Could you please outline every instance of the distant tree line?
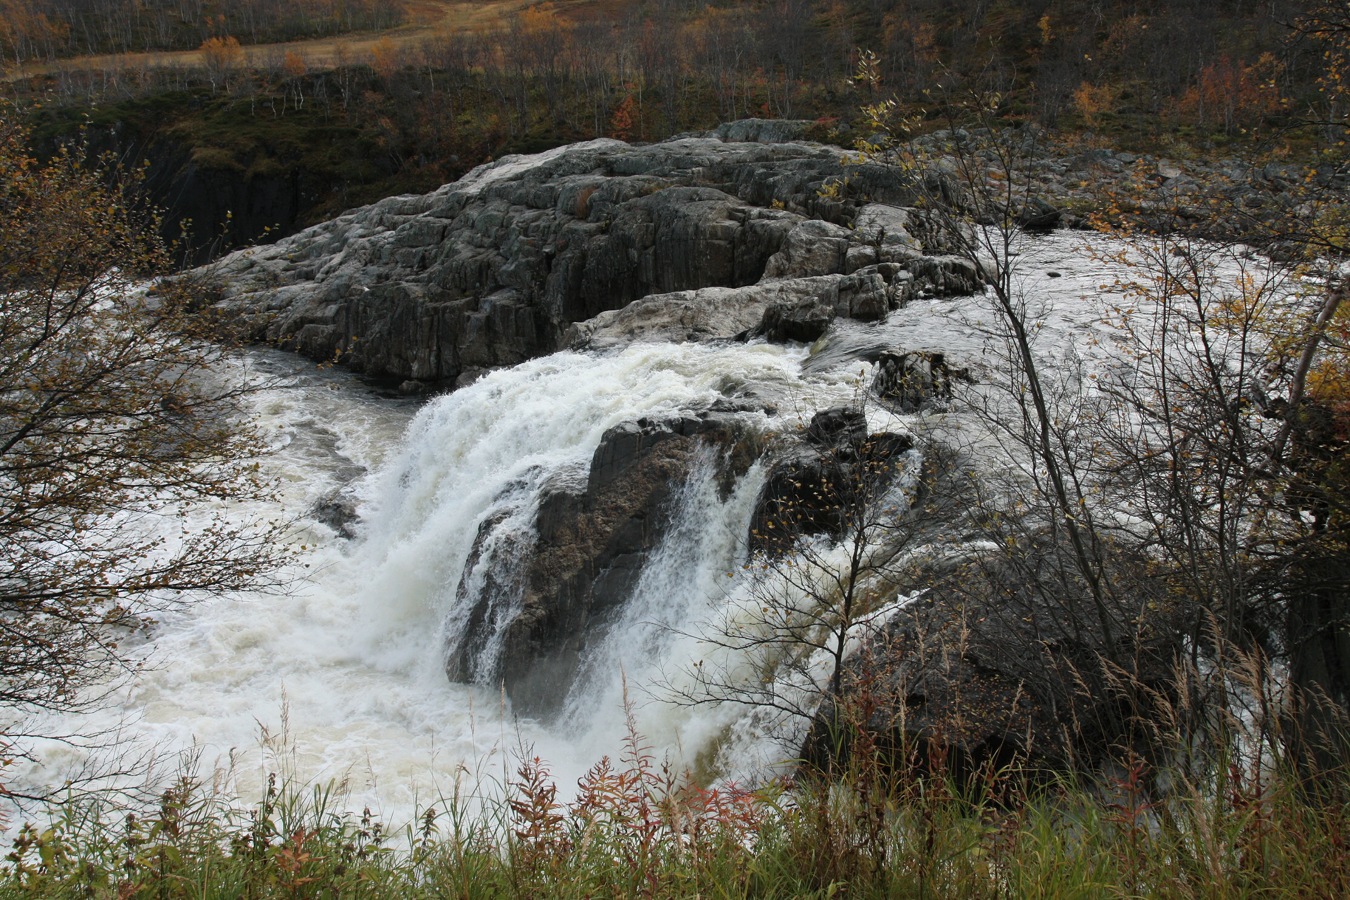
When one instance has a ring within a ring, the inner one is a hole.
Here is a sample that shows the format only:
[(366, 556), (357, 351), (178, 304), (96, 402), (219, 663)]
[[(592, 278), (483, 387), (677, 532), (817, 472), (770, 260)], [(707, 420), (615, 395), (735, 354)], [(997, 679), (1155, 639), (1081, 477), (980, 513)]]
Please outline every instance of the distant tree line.
[[(1063, 116), (1096, 129), (1122, 117), (1149, 117), (1180, 126), (1236, 134), (1315, 103), (1319, 58), (1309, 42), (1293, 39), (1295, 22), (1324, 5), (1309, 0), (1102, 2), (1098, 0), (1037, 0), (1017, 4), (985, 0), (711, 0), (634, 0), (609, 13), (589, 15), (585, 5), (562, 8), (546, 2), (527, 7), (489, 34), (436, 36), (419, 44), (397, 43), (353, 63), (374, 64), (383, 76), (408, 68), (426, 75), (419, 92), (439, 92), (436, 73), (476, 73), (488, 78), (520, 130), (537, 114), (590, 134), (631, 130), (631, 137), (652, 138), (710, 118), (816, 115), (857, 105), (831, 103), (853, 71), (860, 47), (878, 55), (886, 88), (920, 107), (928, 95), (974, 80), (1013, 99), (1010, 112), (1054, 126)], [(406, 13), (401, 3), (384, 0), (247, 0), (228, 4), (203, 0), (0, 0), (0, 47), (13, 62), (86, 53), (195, 48), (211, 40), (256, 44), (396, 25)], [(631, 128), (610, 127), (620, 109)]]
[[(686, 2), (639, 0), (616, 6), (534, 4), (502, 20), (496, 31), (431, 34), (420, 40), (388, 35), (366, 51), (338, 50), (320, 61), (300, 47), (241, 48), (294, 18), (335, 26), (401, 10), (372, 0), (315, 0), (266, 6), (266, 0), (245, 0), (224, 10), (192, 1), (151, 0), (134, 6), (119, 0), (0, 0), (0, 42), (11, 60), (23, 21), (68, 22), (56, 10), (128, 9), (123, 24), (164, 14), (201, 25), (182, 45), (201, 49), (200, 60), (156, 65), (134, 57), (56, 65), (50, 74), (12, 83), (5, 90), (68, 110), (66, 120), (129, 123), (144, 143), (171, 129), (203, 168), (244, 174), (310, 171), (335, 194), (301, 201), (295, 218), (306, 223), (390, 192), (429, 189), (487, 158), (601, 136), (644, 141), (747, 117), (817, 119), (819, 139), (855, 142), (858, 106), (894, 96), (920, 128), (940, 126), (940, 97), (972, 89), (997, 97), (1001, 120), (1093, 131), (1130, 150), (1164, 141), (1204, 144), (1290, 134), (1290, 124), (1335, 121), (1344, 103), (1324, 86), (1323, 44), (1297, 23), (1335, 19), (1345, 4), (1310, 0), (1155, 0), (1151, 2), (936, 0), (774, 0)], [(875, 88), (851, 81), (861, 52), (874, 54), (879, 70)], [(1293, 135), (1294, 143), (1340, 140), (1335, 127)], [(334, 148), (326, 160), (312, 158), (321, 145)], [(34, 134), (51, 137), (51, 127), (38, 124)], [(134, 122), (137, 105), (154, 111)], [(322, 139), (300, 132), (323, 128)]]
[(120, 53), (156, 50), (194, 49), (208, 39), (232, 36), (244, 43), (254, 44), (327, 36), (360, 29), (386, 29), (402, 23), (406, 11), (399, 0), (153, 0), (0, 0), (0, 44), (7, 59), (17, 64), (85, 54)]

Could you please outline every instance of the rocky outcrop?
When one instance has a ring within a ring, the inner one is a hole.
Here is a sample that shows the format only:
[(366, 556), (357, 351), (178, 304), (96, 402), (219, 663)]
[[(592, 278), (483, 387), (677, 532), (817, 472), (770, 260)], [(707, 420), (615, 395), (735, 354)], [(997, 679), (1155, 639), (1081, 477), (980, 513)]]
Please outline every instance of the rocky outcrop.
[(561, 343), (571, 349), (603, 349), (638, 341), (703, 341), (762, 336), (772, 341), (816, 342), (841, 317), (865, 322), (878, 321), (916, 295), (969, 293), (979, 283), (971, 268), (952, 257), (918, 257), (909, 261), (908, 268), (893, 262), (871, 265), (848, 274), (837, 274), (764, 281), (743, 288), (715, 288), (650, 295), (617, 310), (605, 312), (569, 327)]
[[(1065, 550), (1046, 532), (1030, 528), (1021, 537), (1025, 557), (960, 537), (975, 518), (985, 514), (966, 473), (970, 462), (955, 451), (927, 446), (918, 479), (893, 490), (913, 443), (905, 435), (871, 433), (860, 409), (844, 406), (818, 412), (804, 430), (778, 447), (754, 512), (751, 549), (772, 556), (797, 547), (805, 534), (843, 535), (845, 524), (871, 520), (877, 524), (866, 550), (888, 560), (882, 570), (869, 573), (868, 589), (894, 598), (849, 625), (849, 645), (839, 692), (824, 694), (800, 750), (807, 771), (828, 773), (844, 767), (861, 731), (886, 764), (962, 779), (1017, 759), (1049, 772), (1085, 762), (1122, 738), (1120, 710), (1149, 696), (1161, 697), (1183, 630), (1173, 614), (1159, 611), (1135, 637), (1126, 660), (1085, 605)], [(1106, 612), (1120, 628), (1138, 621), (1138, 609), (1110, 600)], [(1129, 697), (1113, 677), (1128, 663), (1144, 688)], [(916, 353), (911, 359), (930, 372), (941, 360)], [(1061, 580), (1047, 579), (1041, 567), (1059, 573)]]
[(864, 412), (857, 407), (836, 407), (816, 413), (803, 433), (778, 448), (752, 514), (749, 549), (774, 554), (785, 552), (806, 535), (829, 534), (838, 537), (857, 515), (877, 514), (875, 502), (892, 482), (900, 455), (914, 448), (910, 437), (886, 432), (869, 434)]
[[(1185, 163), (1108, 149), (1056, 148), (1032, 127), (999, 135), (958, 130), (919, 137), (912, 148), (925, 165), (917, 174), (880, 164), (844, 165), (840, 148), (802, 141), (811, 123), (751, 120), (722, 126), (713, 133), (640, 147), (603, 139), (487, 164), (428, 195), (393, 197), (270, 245), (230, 255), (213, 266), (227, 308), (251, 320), (253, 337), (424, 389), (454, 385), (462, 374), (515, 363), (569, 344), (602, 346), (629, 340), (713, 340), (742, 333), (758, 315), (761, 332), (775, 340), (811, 340), (839, 316), (874, 316), (894, 308), (914, 296), (963, 294), (978, 290), (985, 277), (971, 261), (951, 256), (953, 217), (932, 214), (933, 202), (967, 206), (953, 152), (989, 172), (991, 195), (967, 211), (978, 218), (1000, 217), (1000, 178), (1010, 157), (1022, 187), (1007, 214), (1028, 230), (1078, 225), (1106, 193), (1143, 215), (1180, 216), (1222, 202), (1256, 216), (1277, 216), (1299, 197), (1289, 172), (1275, 165), (1256, 170), (1233, 161)], [(666, 324), (636, 327), (611, 320), (573, 334), (571, 327), (645, 298)], [(757, 291), (777, 282), (821, 277), (822, 293), (777, 306), (765, 321), (762, 310), (783, 300)], [(861, 308), (840, 297), (858, 289), (843, 279), (877, 277), (885, 288), (868, 288)], [(737, 309), (730, 317), (721, 310), (723, 297)], [(735, 294), (697, 293), (712, 288), (735, 290)], [(923, 198), (927, 212), (911, 209)]]
[[(471, 606), (464, 634), (457, 635), (445, 667), (452, 680), (502, 683), (517, 713), (542, 717), (557, 711), (578, 671), (585, 648), (602, 638), (615, 610), (630, 596), (649, 553), (657, 547), (671, 521), (673, 501), (705, 453), (711, 455), (723, 487), (728, 491), (759, 455), (759, 438), (729, 407), (662, 419), (641, 419), (608, 429), (597, 448), (585, 479), (561, 477), (542, 492), (529, 547), (515, 547), (507, 556), (520, 561), (520, 567), (500, 566), (474, 596), (465, 596), (469, 581), (461, 582), (459, 602)], [(483, 522), (471, 557), (483, 556), (504, 520)], [(500, 641), (500, 653), (482, 653), (492, 640)], [(493, 610), (508, 608), (511, 615), (498, 619)], [(477, 568), (472, 558), (465, 573)]]
[[(907, 148), (922, 162), (928, 197), (964, 208), (976, 218), (991, 223), (1007, 218), (1030, 231), (1089, 226), (1092, 214), (1103, 211), (1117, 225), (1130, 221), (1146, 227), (1187, 228), (1216, 239), (1247, 241), (1255, 232), (1281, 233), (1280, 223), (1307, 202), (1307, 190), (1343, 192), (1350, 183), (1350, 173), (1334, 165), (1305, 176), (1296, 165), (1201, 155), (1175, 158), (1060, 140), (1033, 125), (991, 133), (984, 128), (943, 130), (920, 136)], [(968, 203), (967, 175), (984, 172), (983, 196), (978, 204)], [(1018, 189), (1007, 192), (1009, 168)], [(926, 248), (932, 252), (941, 242), (927, 239)], [(1281, 250), (1277, 242), (1265, 249)]]
[[(917, 567), (910, 584), (910, 600), (877, 626), (846, 663), (841, 694), (824, 699), (801, 750), (802, 759), (812, 770), (827, 771), (847, 762), (849, 735), (863, 729), (891, 763), (963, 779), (1017, 760), (1048, 773), (1076, 766), (1089, 767), (1130, 739), (1125, 711), (1148, 715), (1148, 703), (1167, 700), (1173, 662), (1184, 632), (1178, 613), (1153, 613), (1123, 660), (1121, 648), (1108, 642), (1072, 589), (1056, 594), (1002, 554), (952, 542), (951, 519), (937, 521), (945, 531), (946, 556)], [(1027, 550), (1037, 565), (1063, 566), (1049, 540)], [(1122, 607), (1112, 611), (1122, 625), (1140, 614)], [(1119, 677), (1127, 666), (1134, 680)]]
[(772, 340), (814, 341), (838, 315), (869, 321), (880, 319), (899, 302), (911, 279), (899, 277), (898, 267), (882, 272), (874, 268), (851, 275), (817, 276), (765, 282), (742, 288), (714, 288), (648, 296), (616, 311), (606, 312), (569, 328), (563, 344), (575, 349), (601, 349), (636, 341), (692, 341), (734, 338), (763, 333)]
[(882, 351), (877, 360), (871, 387), (873, 393), (878, 399), (902, 413), (914, 413), (934, 409), (945, 409), (951, 400), (953, 379), (970, 380), (969, 373), (964, 369), (951, 369), (943, 353), (927, 352), (895, 353)]
[(601, 139), (528, 157), (505, 157), (427, 195), (393, 197), (268, 246), (232, 254), (213, 267), (224, 307), (247, 318), (255, 338), (420, 387), (452, 384), (464, 373), (520, 362), (563, 346), (596, 346), (636, 339), (697, 340), (730, 337), (756, 327), (777, 340), (811, 340), (837, 315), (875, 320), (916, 294), (967, 293), (979, 284), (979, 273), (963, 260), (925, 254), (932, 226), (877, 199), (898, 201), (912, 196), (899, 172), (872, 165), (847, 171), (867, 192), (848, 202), (824, 199), (820, 188), (845, 174), (838, 149), (811, 143), (758, 143), (733, 140), (778, 130), (750, 127), (640, 147)]

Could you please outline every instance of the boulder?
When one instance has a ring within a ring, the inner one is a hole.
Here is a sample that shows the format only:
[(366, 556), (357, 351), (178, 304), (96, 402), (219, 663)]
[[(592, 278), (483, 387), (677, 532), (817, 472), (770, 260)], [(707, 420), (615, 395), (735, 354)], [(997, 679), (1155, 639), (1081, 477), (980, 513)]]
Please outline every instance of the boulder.
[[(718, 409), (661, 419), (642, 419), (609, 428), (596, 449), (585, 479), (563, 476), (544, 488), (530, 534), (513, 527), (511, 515), (483, 522), (460, 585), (457, 604), (469, 610), (460, 632), (450, 635), (446, 669), (451, 679), (503, 685), (516, 713), (540, 717), (556, 712), (579, 670), (585, 648), (602, 638), (615, 610), (629, 598), (649, 554), (656, 548), (671, 522), (672, 503), (706, 449), (714, 448), (724, 489), (729, 490), (759, 455), (758, 437), (735, 411)], [(499, 548), (504, 565), (479, 565)]]
[(343, 489), (337, 489), (320, 498), (310, 509), (311, 517), (330, 528), (345, 540), (356, 537), (360, 518), (356, 499)]
[(894, 280), (888, 285), (880, 266), (850, 275), (828, 276), (785, 283), (775, 299), (766, 305), (758, 332), (771, 341), (792, 341), (813, 342), (823, 335), (833, 321), (840, 316), (866, 321), (875, 321), (883, 318), (890, 309), (898, 307), (898, 294), (892, 285), (903, 283), (896, 272), (891, 273)]
[(822, 220), (808, 220), (797, 224), (788, 232), (779, 249), (766, 263), (764, 274), (766, 278), (789, 278), (840, 273), (844, 271), (850, 246), (856, 236), (848, 229)]
[(1042, 198), (1030, 198), (1016, 211), (1015, 220), (1018, 225), (1027, 231), (1051, 231), (1060, 225), (1062, 214), (1060, 210), (1052, 204)]
[(836, 317), (837, 312), (834, 304), (819, 296), (810, 296), (796, 300), (776, 302), (764, 310), (759, 330), (771, 341), (779, 342), (794, 341), (812, 343), (822, 336)]
[(986, 281), (986, 275), (975, 263), (961, 256), (940, 255), (936, 256), (922, 256), (908, 260), (907, 267), (914, 281), (912, 290), (919, 295), (934, 296), (961, 296), (976, 293), (981, 290)]
[(945, 409), (952, 396), (952, 378), (969, 378), (965, 370), (950, 370), (943, 354), (931, 352), (896, 353), (885, 352), (878, 357), (871, 386), (872, 393), (885, 403), (902, 413), (914, 413), (935, 409)]
[(778, 341), (812, 341), (819, 337), (838, 316), (873, 322), (897, 306), (912, 284), (908, 274), (892, 264), (871, 267), (851, 275), (831, 275), (763, 282), (740, 288), (714, 288), (650, 295), (617, 310), (605, 312), (569, 327), (561, 343), (571, 349), (606, 349), (637, 341), (707, 341), (736, 339), (752, 334)]
[(917, 256), (922, 249), (922, 243), (911, 233), (912, 219), (910, 211), (905, 208), (872, 202), (859, 209), (853, 224), (853, 230), (863, 243), (878, 248), (901, 248)]
[(758, 142), (774, 144), (800, 140), (816, 125), (812, 120), (790, 120), (753, 118), (721, 124), (714, 133), (721, 139), (728, 142)]

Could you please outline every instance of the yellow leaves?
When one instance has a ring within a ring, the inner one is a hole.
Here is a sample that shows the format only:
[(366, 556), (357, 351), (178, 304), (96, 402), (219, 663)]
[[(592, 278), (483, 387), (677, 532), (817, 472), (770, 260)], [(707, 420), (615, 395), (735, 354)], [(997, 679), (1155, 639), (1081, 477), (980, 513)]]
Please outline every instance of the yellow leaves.
[(282, 67), (284, 73), (291, 78), (298, 78), (304, 76), (308, 70), (308, 66), (305, 57), (300, 53), (289, 49), (284, 55)]
[(1049, 13), (1048, 12), (1039, 19), (1037, 24), (1041, 46), (1048, 46), (1055, 37)]
[(382, 80), (389, 81), (402, 65), (401, 51), (388, 36), (384, 36), (371, 48), (371, 67)]
[(818, 189), (817, 194), (821, 199), (832, 200), (839, 200), (843, 198), (846, 182), (838, 178), (831, 177)]
[(199, 48), (205, 67), (212, 77), (214, 82), (214, 78), (226, 76), (230, 71), (238, 67), (244, 60), (244, 52), (238, 40), (232, 36), (213, 37), (203, 42)]
[(1084, 80), (1072, 93), (1074, 106), (1089, 127), (1096, 127), (1102, 114), (1115, 108), (1120, 92), (1120, 87), (1110, 84), (1094, 85)]
[(1344, 352), (1339, 352), (1318, 361), (1308, 373), (1306, 390), (1309, 397), (1317, 402), (1331, 406), (1342, 406), (1350, 402), (1350, 360)]
[(854, 82), (875, 90), (879, 89), (882, 81), (880, 57), (873, 50), (863, 49), (858, 52), (858, 60), (853, 78)]
[(559, 17), (553, 4), (546, 2), (527, 7), (520, 13), (519, 20), (521, 29), (527, 34), (538, 34), (546, 32), (570, 31), (572, 25)]

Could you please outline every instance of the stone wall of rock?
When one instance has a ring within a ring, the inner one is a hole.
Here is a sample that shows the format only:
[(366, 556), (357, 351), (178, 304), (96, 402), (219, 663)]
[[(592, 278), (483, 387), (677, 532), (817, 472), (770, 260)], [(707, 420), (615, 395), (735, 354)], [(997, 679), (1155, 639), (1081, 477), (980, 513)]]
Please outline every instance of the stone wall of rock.
[[(901, 174), (876, 167), (846, 172), (867, 181), (869, 203), (826, 201), (820, 188), (846, 174), (839, 149), (817, 144), (734, 141), (738, 131), (637, 146), (602, 139), (527, 157), (505, 157), (427, 195), (393, 197), (268, 246), (234, 253), (214, 265), (225, 308), (249, 318), (255, 338), (376, 375), (420, 385), (446, 385), (475, 370), (513, 364), (570, 344), (585, 346), (600, 327), (569, 333), (571, 327), (646, 299), (640, 325), (619, 325), (661, 339), (721, 339), (756, 327), (777, 340), (812, 340), (835, 315), (876, 319), (917, 293), (962, 293), (978, 287), (979, 273), (961, 259), (927, 255), (905, 209), (869, 201), (908, 196)], [(656, 335), (652, 323), (661, 315), (677, 320)], [(711, 307), (691, 320), (689, 301)]]

